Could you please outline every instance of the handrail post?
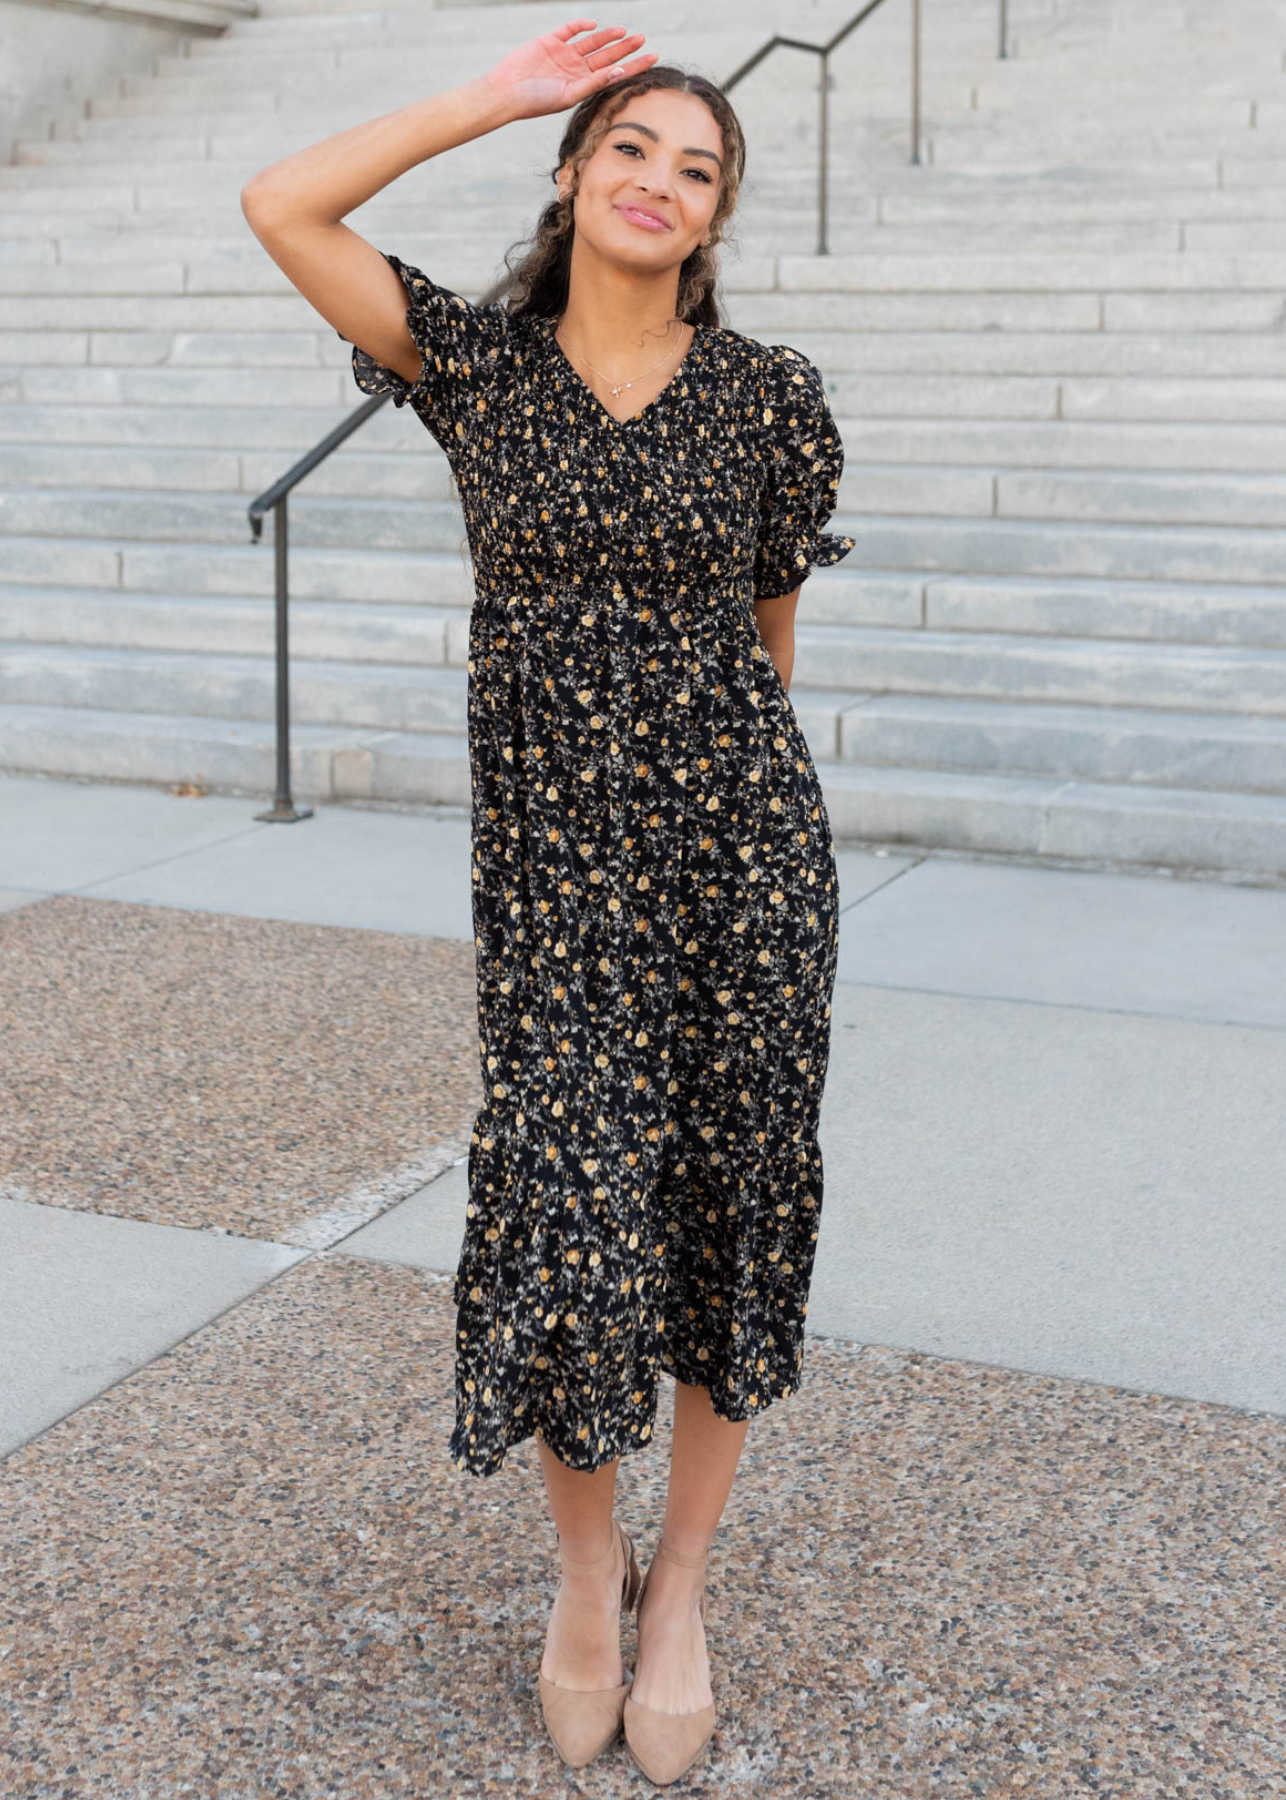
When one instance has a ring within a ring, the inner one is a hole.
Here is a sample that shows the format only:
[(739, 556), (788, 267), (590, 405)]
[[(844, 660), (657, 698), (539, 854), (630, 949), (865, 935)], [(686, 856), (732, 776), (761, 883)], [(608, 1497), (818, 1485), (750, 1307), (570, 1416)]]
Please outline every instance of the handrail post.
[(911, 163), (917, 165), (921, 163), (921, 13), (920, 0), (912, 0), (912, 119), (911, 138), (912, 144)]
[(823, 49), (821, 53), (821, 66), (819, 100), (819, 174), (818, 197), (818, 239), (816, 255), (828, 254), (827, 233), (828, 125), (829, 61), (827, 50)]
[(274, 518), (276, 621), (277, 736), (277, 791), (273, 809), (254, 817), (267, 822), (293, 822), (313, 816), (311, 808), (294, 808), (290, 793), (287, 632), (288, 624), (287, 534), (286, 508), (289, 495), (297, 484), (389, 399), (389, 390), (368, 398), (275, 482), (248, 505), (248, 516), (252, 540), (261, 541), (264, 514), (271, 506)]
[(289, 735), (288, 592), (287, 494), (282, 493), (274, 503), (275, 600), (276, 736), (276, 794), (272, 809), (254, 816), (261, 822), (296, 822), (313, 816), (311, 807), (296, 808), (292, 802)]
[(1004, 59), (1008, 57), (1008, 9), (1007, 0), (999, 0), (999, 58)]

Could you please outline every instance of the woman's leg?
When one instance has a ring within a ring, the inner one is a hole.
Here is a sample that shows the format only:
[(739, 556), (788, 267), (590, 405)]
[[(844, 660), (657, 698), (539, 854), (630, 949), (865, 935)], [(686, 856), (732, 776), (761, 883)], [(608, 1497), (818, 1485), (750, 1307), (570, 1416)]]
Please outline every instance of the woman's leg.
[(590, 1474), (567, 1467), (539, 1437), (538, 1445), (550, 1509), (558, 1534), (561, 1580), (551, 1614), (541, 1666), (545, 1678), (570, 1689), (598, 1689), (619, 1685), (626, 1677), (620, 1652), (620, 1616), (625, 1568), (623, 1551), (613, 1516), (618, 1458)]
[[(662, 1711), (688, 1713), (711, 1703), (713, 1698), (703, 1625), (697, 1607), (705, 1579), (705, 1568), (688, 1568), (656, 1554), (652, 1562), (645, 1605), (640, 1614), (638, 1653), (631, 1694), (636, 1703)], [(714, 1414), (708, 1390), (676, 1381), (673, 1440), (666, 1511), (661, 1535), (666, 1545), (689, 1559), (700, 1557), (711, 1546), (728, 1497), (750, 1422), (730, 1422)]]

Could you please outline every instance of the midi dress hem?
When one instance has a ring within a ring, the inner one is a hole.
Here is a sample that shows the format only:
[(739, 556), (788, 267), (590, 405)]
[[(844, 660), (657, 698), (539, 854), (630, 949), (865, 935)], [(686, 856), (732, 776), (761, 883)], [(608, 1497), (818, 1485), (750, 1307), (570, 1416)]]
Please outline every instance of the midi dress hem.
[[(579, 1472), (593, 1473), (610, 1462), (622, 1459), (651, 1446), (655, 1427), (655, 1410), (652, 1419), (634, 1429), (619, 1428), (610, 1436), (601, 1435), (592, 1449), (571, 1428), (556, 1421), (545, 1424), (512, 1420), (490, 1439), (491, 1448), (482, 1457), (470, 1457), (467, 1425), (462, 1421), (453, 1428), (448, 1441), (448, 1457), (459, 1471), (485, 1478), (502, 1471), (509, 1451), (529, 1439), (543, 1440), (566, 1466)], [(727, 1403), (716, 1388), (709, 1388), (711, 1407), (716, 1416), (734, 1424), (762, 1417), (776, 1401), (791, 1397), (803, 1382), (798, 1374), (792, 1379), (773, 1378), (760, 1391), (762, 1399)], [(658, 1362), (661, 1372), (690, 1386), (708, 1387), (709, 1375), (662, 1352)]]

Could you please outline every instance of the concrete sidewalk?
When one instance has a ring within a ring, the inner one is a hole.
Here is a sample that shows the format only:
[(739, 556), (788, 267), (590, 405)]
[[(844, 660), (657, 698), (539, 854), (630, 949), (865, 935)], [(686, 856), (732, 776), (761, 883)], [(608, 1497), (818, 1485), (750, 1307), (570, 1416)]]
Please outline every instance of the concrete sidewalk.
[[(827, 1188), (809, 1323), (816, 1333), (1286, 1414), (1286, 891), (841, 848), (841, 963), (822, 1128)], [(180, 799), (155, 789), (12, 777), (0, 780), (0, 906), (17, 909), (56, 895), (471, 942), (467, 814), (328, 807), (293, 827), (256, 822), (264, 803), (224, 796)], [(227, 1306), (230, 1276), (242, 1294), (299, 1254), (257, 1239), (202, 1239), (167, 1307), (144, 1330), (116, 1307), (85, 1307), (86, 1283), (117, 1293), (113, 1254), (167, 1264), (174, 1228), (133, 1223), (117, 1248), (110, 1218), (41, 1206), (39, 1193), (4, 1203), (5, 1236), (25, 1247), (0, 1273), (0, 1356), (8, 1372), (2, 1443), (11, 1448)], [(344, 1239), (344, 1253), (441, 1272), (455, 1269), (467, 1189), (460, 1163)]]
[[(0, 1148), (0, 1506), (8, 1523), (0, 1620), (0, 1733), (13, 1800), (343, 1795), (345, 1800), (641, 1791), (621, 1746), (572, 1782), (542, 1733), (535, 1684), (557, 1559), (531, 1439), (485, 1485), (451, 1468), (453, 1275), (464, 1218), (467, 1135), (477, 1078), (466, 816), (325, 806), (293, 827), (257, 823), (264, 800), (11, 777), (0, 781), (0, 1049), (7, 1062)], [(1279, 1617), (1286, 1269), (1286, 891), (843, 848), (841, 965), (822, 1125), (826, 1192), (801, 1389), (754, 1422), (713, 1559), (710, 1656), (720, 1722), (692, 1794), (752, 1788), (777, 1800), (931, 1800), (940, 1793), (1243, 1797), (1286, 1791)], [(664, 1506), (674, 1387), (663, 1382), (654, 1437), (626, 1460), (620, 1515), (648, 1555)]]

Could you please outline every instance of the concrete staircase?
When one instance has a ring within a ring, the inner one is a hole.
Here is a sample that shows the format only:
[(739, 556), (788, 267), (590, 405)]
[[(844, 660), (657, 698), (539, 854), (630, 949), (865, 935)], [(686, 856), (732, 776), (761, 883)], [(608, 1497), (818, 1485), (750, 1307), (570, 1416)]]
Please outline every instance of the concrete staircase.
[[(724, 293), (736, 329), (796, 345), (822, 366), (848, 454), (837, 526), (858, 538), (848, 561), (807, 581), (800, 604), (792, 700), (821, 769), (833, 828), (844, 838), (1281, 878), (1286, 866), (1286, 4), (1249, 0), (1107, 5), (1103, 0), (1013, 0), (1014, 57), (996, 58), (996, 8), (986, 0), (925, 0), (925, 165), (908, 164), (907, 8), (891, 0), (834, 59), (831, 255), (813, 255), (816, 97), (813, 60), (781, 50), (734, 91), (752, 157)], [(266, 258), (240, 216), (239, 187), (257, 169), (295, 148), (474, 74), (508, 46), (558, 21), (543, 5), (361, 11), (273, 0), (262, 15), (46, 122), (0, 179), (0, 767), (90, 778), (197, 784), (269, 798), (273, 788), (272, 545), (250, 542), (245, 505), (359, 402), (345, 347)], [(413, 419), (387, 406), (300, 487), (291, 502), (293, 780), (297, 797), (468, 802), (465, 705), (470, 576), (444, 458)], [(347, 222), (464, 293), (481, 294), (545, 198), (561, 117), (511, 126), (411, 172)], [(779, 0), (650, 7), (642, 23), (660, 54), (722, 79), (786, 18)], [(853, 8), (793, 6), (789, 27), (823, 37)]]

